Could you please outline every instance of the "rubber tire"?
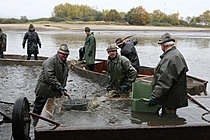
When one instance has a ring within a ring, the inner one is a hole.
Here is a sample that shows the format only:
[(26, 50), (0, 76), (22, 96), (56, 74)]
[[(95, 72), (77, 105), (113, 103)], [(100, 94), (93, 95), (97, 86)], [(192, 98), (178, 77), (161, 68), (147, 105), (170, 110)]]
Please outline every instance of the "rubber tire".
[(30, 122), (24, 122), (24, 118), (27, 119), (31, 118), (30, 117), (29, 113), (30, 109), (30, 106), (28, 101), (26, 97), (22, 97), (22, 98), (17, 99), (14, 105), (12, 115), (12, 132), (14, 140), (28, 140), (30, 139), (29, 135), (30, 129)]

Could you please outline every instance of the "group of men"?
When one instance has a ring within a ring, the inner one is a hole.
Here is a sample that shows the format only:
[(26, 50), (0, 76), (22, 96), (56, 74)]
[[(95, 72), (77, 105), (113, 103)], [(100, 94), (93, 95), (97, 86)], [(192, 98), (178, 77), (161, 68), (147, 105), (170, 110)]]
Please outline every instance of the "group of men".
[[(175, 114), (178, 107), (179, 108), (184, 107), (188, 105), (187, 96), (187, 89), (186, 72), (188, 71), (188, 67), (184, 58), (182, 54), (178, 50), (174, 44), (176, 40), (168, 33), (164, 33), (161, 37), (158, 43), (161, 47), (163, 53), (160, 57), (161, 59), (156, 68), (155, 67), (155, 72), (152, 83), (152, 92), (151, 97), (149, 102), (149, 106), (153, 106), (157, 104), (162, 105), (162, 113), (170, 113)], [(137, 40), (133, 39), (128, 41), (119, 37), (115, 42), (109, 44), (106, 50), (109, 56), (107, 62), (108, 66), (108, 70), (109, 80), (107, 88), (106, 89), (110, 92), (109, 96), (114, 97), (120, 97), (125, 96), (125, 97), (129, 96), (130, 90), (131, 92), (132, 83), (135, 82), (138, 71), (139, 73), (140, 66), (139, 59), (136, 51), (135, 46), (138, 42)], [(96, 42), (92, 32), (92, 42), (91, 39), (87, 39), (85, 45), (82, 49), (85, 50), (85, 61), (87, 59), (86, 55), (90, 56), (89, 51), (94, 54), (95, 58), (95, 48), (93, 49), (96, 45), (91, 43)], [(90, 33), (90, 28), (86, 27), (85, 30), (87, 35), (86, 39), (87, 38)], [(121, 48), (121, 56), (117, 51), (118, 48)], [(82, 58), (82, 54), (80, 56), (80, 61)], [(93, 66), (91, 70), (95, 69), (93, 64)], [(88, 29), (88, 34), (86, 30), (86, 29)], [(80, 55), (81, 53), (81, 48), (80, 50)]]
[[(163, 53), (160, 57), (161, 59), (156, 68), (152, 83), (152, 92), (151, 97), (149, 102), (149, 106), (153, 106), (157, 104), (162, 104), (163, 112), (168, 113), (176, 113), (177, 108), (183, 107), (188, 105), (187, 100), (186, 71), (187, 73), (188, 68), (184, 58), (174, 45), (175, 41), (169, 33), (164, 33), (158, 42), (161, 46)], [(107, 62), (108, 66), (108, 70), (109, 80), (107, 90), (116, 92), (111, 92), (114, 97), (125, 96), (129, 96), (129, 92), (131, 91), (132, 84), (135, 80), (140, 67), (139, 59), (136, 51), (135, 46), (138, 42), (137, 40), (131, 40), (127, 41), (124, 39), (118, 38), (115, 42), (109, 44), (106, 50), (109, 56)], [(33, 112), (40, 115), (43, 108), (48, 98), (60, 97), (63, 95), (69, 96), (65, 88), (69, 69), (66, 61), (69, 54), (69, 50), (67, 44), (61, 44), (58, 50), (56, 55), (48, 58), (42, 65), (42, 71), (40, 75), (35, 89), (36, 97), (34, 104)], [(96, 51), (96, 41), (93, 33), (90, 32), (90, 28), (86, 26), (85, 30), (86, 36), (84, 47), (79, 50), (80, 61), (84, 58), (89, 70), (94, 70), (94, 66)], [(41, 43), (37, 33), (36, 33), (33, 25), (31, 24), (29, 27), (29, 31), (25, 34), (22, 45), (24, 49), (27, 38), (28, 40), (28, 50), (27, 48), (28, 56), (28, 61), (33, 53), (37, 61), (38, 47), (37, 43), (41, 49)], [(5, 42), (0, 39), (1, 50), (5, 47)], [(121, 56), (117, 51), (118, 47), (121, 48)], [(0, 29), (0, 37), (2, 36)]]

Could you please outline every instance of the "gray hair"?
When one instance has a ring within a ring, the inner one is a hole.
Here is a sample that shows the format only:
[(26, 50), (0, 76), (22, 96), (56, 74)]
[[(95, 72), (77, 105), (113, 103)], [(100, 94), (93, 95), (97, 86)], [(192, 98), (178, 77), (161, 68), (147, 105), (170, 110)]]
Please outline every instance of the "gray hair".
[(166, 42), (163, 44), (167, 47), (168, 46), (174, 45), (174, 41), (168, 41), (170, 42)]

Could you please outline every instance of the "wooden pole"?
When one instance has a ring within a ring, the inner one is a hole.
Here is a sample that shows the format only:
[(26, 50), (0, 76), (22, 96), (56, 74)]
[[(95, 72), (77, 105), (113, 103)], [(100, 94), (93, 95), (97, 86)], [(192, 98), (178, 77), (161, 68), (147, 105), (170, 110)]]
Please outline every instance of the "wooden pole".
[(192, 101), (203, 109), (209, 112), (210, 112), (210, 110), (209, 110), (203, 105), (196, 100), (188, 93), (187, 94), (188, 98)]
[(55, 126), (59, 126), (62, 125), (58, 122), (56, 122), (52, 120), (47, 118), (34, 113), (30, 112), (29, 113), (29, 114), (43, 120), (51, 123), (57, 125)]

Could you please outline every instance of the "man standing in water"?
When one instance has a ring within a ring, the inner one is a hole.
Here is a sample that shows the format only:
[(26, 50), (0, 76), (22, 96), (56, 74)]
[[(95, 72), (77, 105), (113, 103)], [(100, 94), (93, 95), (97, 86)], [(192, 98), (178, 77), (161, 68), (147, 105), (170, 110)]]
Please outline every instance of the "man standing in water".
[(69, 54), (69, 50), (67, 45), (66, 44), (62, 44), (59, 49), (56, 55), (53, 56), (44, 61), (42, 65), (42, 70), (37, 83), (35, 91), (36, 95), (36, 100), (35, 98), (33, 113), (40, 115), (45, 104), (48, 98), (58, 98), (62, 96), (63, 95), (70, 96), (66, 93), (67, 91), (65, 88), (69, 70), (68, 65), (66, 61)]
[(109, 92), (109, 96), (112, 97), (120, 97), (125, 96), (123, 97), (128, 97), (131, 90), (132, 84), (135, 80), (136, 78), (137, 72), (133, 66), (132, 66), (130, 61), (125, 57), (118, 54), (117, 51), (118, 48), (114, 45), (116, 44), (109, 44), (109, 45), (106, 50), (109, 56), (108, 59), (107, 64), (108, 62), (108, 69), (109, 83), (108, 81), (109, 87), (108, 85), (107, 89)]
[(1, 27), (0, 30), (0, 58), (4, 58), (4, 56), (3, 52), (6, 51), (6, 46), (7, 36), (4, 32), (3, 34)]
[(152, 83), (152, 92), (149, 104), (149, 106), (152, 106), (158, 104), (162, 105), (162, 113), (176, 114), (177, 107), (178, 108), (184, 107), (188, 105), (187, 96), (187, 90), (186, 73), (188, 69), (186, 62), (183, 56), (177, 49), (174, 45), (175, 39), (173, 39), (169, 33), (164, 33), (166, 34), (163, 34), (158, 42), (161, 46), (161, 50), (162, 49), (164, 53), (160, 56), (161, 59), (156, 68)]
[(93, 71), (94, 70), (94, 66), (96, 51), (96, 41), (94, 35), (94, 34), (92, 31), (90, 34), (90, 29), (89, 27), (85, 27), (85, 32), (87, 36), (86, 35), (84, 47), (79, 50), (79, 54), (80, 60), (79, 58), (80, 62), (83, 58), (84, 57), (89, 70)]
[(27, 55), (27, 60), (30, 60), (32, 54), (34, 55), (34, 59), (37, 60), (38, 60), (38, 59), (37, 55), (39, 54), (38, 45), (37, 45), (38, 43), (40, 48), (41, 48), (41, 44), (42, 45), (38, 35), (36, 31), (35, 33), (35, 30), (33, 24), (31, 24), (30, 23), (28, 32), (26, 32), (24, 37), (23, 39), (22, 46), (23, 44), (23, 49), (25, 48), (25, 44), (27, 39), (28, 39), (27, 44), (27, 51), (28, 57)]

